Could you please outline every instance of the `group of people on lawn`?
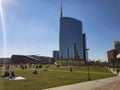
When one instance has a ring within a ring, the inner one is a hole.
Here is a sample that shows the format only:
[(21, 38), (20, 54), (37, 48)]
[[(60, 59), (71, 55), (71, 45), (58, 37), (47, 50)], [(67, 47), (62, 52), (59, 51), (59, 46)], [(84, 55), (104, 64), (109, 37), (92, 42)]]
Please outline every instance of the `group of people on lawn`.
[(5, 74), (0, 77), (12, 79), (16, 77), (15, 76), (14, 71), (11, 71), (10, 73), (7, 71), (6, 71), (3, 73)]

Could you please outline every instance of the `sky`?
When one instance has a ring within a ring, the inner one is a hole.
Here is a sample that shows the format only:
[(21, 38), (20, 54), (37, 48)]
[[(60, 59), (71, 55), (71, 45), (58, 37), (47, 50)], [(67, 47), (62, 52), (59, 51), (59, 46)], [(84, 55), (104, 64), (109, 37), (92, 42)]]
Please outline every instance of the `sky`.
[[(59, 25), (60, 19), (59, 21), (60, 15), (60, 0), (2, 0), (2, 6), (6, 31), (7, 44), (6, 47), (6, 57), (12, 57), (10, 56), (14, 54), (29, 55), (53, 56), (52, 55), (52, 51), (55, 50), (59, 50)], [(87, 48), (89, 48), (89, 59), (94, 60), (98, 60), (107, 61), (107, 51), (113, 49), (114, 47), (112, 42), (117, 40), (120, 41), (120, 0), (62, 0), (63, 16), (75, 18), (83, 22), (83, 32), (86, 32), (87, 36)], [(3, 57), (3, 36), (1, 17), (0, 20), (0, 57)]]

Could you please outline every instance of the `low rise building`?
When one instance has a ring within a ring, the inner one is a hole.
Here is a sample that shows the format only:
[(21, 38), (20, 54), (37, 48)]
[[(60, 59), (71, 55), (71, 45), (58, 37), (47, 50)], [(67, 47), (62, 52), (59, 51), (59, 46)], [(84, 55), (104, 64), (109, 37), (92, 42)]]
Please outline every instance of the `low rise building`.
[(17, 64), (53, 64), (55, 61), (55, 59), (51, 57), (42, 56), (32, 55), (12, 55), (10, 61), (10, 63)]

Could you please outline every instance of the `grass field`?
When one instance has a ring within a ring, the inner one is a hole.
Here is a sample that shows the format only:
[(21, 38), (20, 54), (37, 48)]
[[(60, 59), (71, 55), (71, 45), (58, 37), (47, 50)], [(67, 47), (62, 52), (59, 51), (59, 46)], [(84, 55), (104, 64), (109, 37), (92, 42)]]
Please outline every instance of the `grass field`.
[[(22, 81), (17, 80), (17, 81), (5, 79), (6, 78), (0, 78), (0, 88), (1, 86), (0, 90), (39, 90), (47, 88), (55, 87), (65, 85), (76, 83), (78, 83), (88, 81), (88, 78), (87, 67), (73, 67), (73, 72), (69, 72), (69, 67), (62, 67), (58, 68), (52, 65), (48, 69), (48, 71), (42, 71), (46, 68), (45, 67), (42, 69), (37, 69), (38, 73), (39, 74), (35, 75), (31, 73), (35, 70), (29, 69), (24, 70), (18, 69), (14, 69), (14, 71), (17, 76), (21, 76), (26, 78), (26, 80), (20, 80)], [(90, 67), (90, 74), (91, 80), (99, 79), (104, 78), (115, 76), (115, 75), (111, 73), (111, 72), (104, 68), (94, 67)], [(2, 71), (0, 71), (0, 74), (2, 74)]]

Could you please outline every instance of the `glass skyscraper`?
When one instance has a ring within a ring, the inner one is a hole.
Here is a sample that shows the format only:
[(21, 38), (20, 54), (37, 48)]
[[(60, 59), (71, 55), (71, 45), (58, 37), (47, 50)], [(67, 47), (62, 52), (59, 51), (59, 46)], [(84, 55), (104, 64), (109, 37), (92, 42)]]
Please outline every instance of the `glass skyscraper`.
[(74, 18), (68, 17), (63, 17), (62, 12), (62, 6), (61, 4), (61, 9), (60, 24), (60, 28), (59, 43), (59, 52), (60, 50), (59, 54), (59, 58), (62, 59), (74, 59), (76, 60), (85, 59), (86, 56), (84, 55), (86, 54), (85, 51), (86, 47), (85, 38), (84, 38), (86, 34), (83, 34), (82, 29), (82, 23), (81, 21)]

